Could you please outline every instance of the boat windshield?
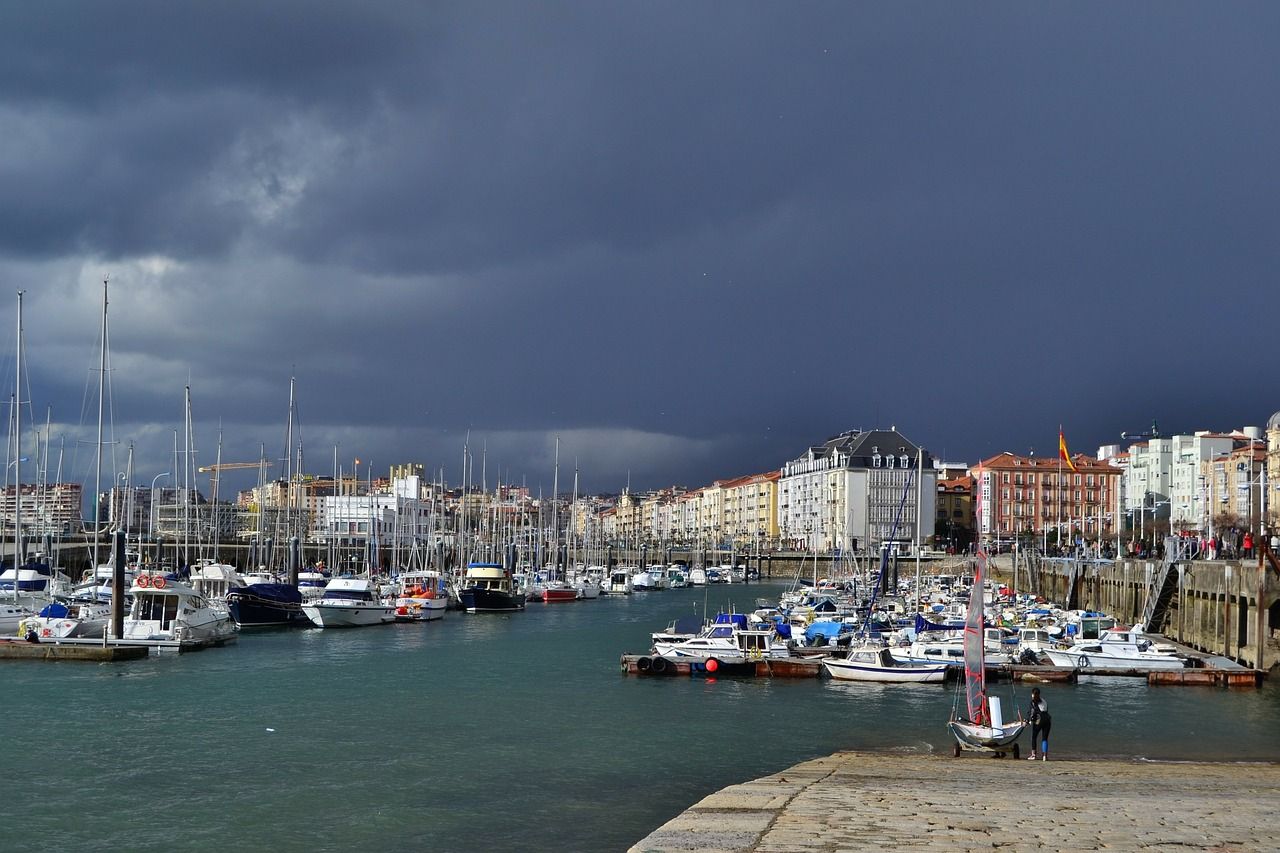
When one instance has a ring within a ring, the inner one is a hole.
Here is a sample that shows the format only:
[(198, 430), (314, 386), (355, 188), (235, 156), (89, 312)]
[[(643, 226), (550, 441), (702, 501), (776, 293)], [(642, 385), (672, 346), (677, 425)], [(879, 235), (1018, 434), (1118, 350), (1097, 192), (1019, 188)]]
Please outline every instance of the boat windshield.
[(325, 592), (324, 598), (332, 600), (334, 599), (358, 601), (367, 601), (371, 599), (371, 595), (368, 591), (360, 590), (336, 590), (330, 589)]
[(167, 626), (177, 617), (179, 597), (172, 595), (142, 595), (136, 597), (133, 618), (140, 621), (159, 621), (163, 626)]

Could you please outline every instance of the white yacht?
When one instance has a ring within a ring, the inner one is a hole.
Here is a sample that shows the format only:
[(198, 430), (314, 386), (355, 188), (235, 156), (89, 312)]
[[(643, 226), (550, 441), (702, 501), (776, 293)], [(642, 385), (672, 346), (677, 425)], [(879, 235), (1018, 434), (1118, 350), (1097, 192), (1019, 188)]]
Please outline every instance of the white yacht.
[(42, 609), (38, 615), (28, 617), (19, 625), (18, 632), (21, 636), (35, 638), (41, 641), (51, 641), (81, 638), (102, 638), (110, 618), (110, 605), (105, 603), (75, 602), (66, 605), (54, 602)]
[(314, 626), (321, 628), (340, 628), (359, 627), (389, 623), (395, 621), (395, 607), (384, 603), (378, 598), (369, 578), (336, 578), (329, 582), (320, 598), (304, 602), (302, 609)]
[(705, 569), (701, 567), (694, 567), (689, 571), (688, 582), (689, 586), (704, 586), (707, 582), (707, 575)]
[[(774, 659), (790, 657), (790, 650), (785, 642), (779, 638), (771, 626), (764, 628), (749, 628), (746, 615), (721, 613), (707, 629), (693, 637), (672, 642), (654, 635), (654, 651), (656, 655), (670, 659), (685, 659), (706, 660), (712, 658), (727, 663), (767, 658)], [(681, 627), (678, 623), (671, 626), (669, 633), (678, 637), (677, 628)]]
[[(228, 612), (212, 606), (209, 600), (187, 585), (169, 579), (163, 574), (138, 574), (129, 592), (132, 598), (132, 605), (123, 622), (123, 641), (127, 644), (186, 650), (235, 640), (237, 629)], [(114, 635), (108, 625), (108, 636)]]
[(1063, 650), (1049, 650), (1045, 651), (1054, 666), (1077, 668), (1081, 670), (1100, 669), (1127, 669), (1138, 670), (1181, 669), (1187, 665), (1187, 660), (1170, 647), (1158, 646), (1144, 635), (1144, 626), (1140, 624), (1128, 630), (1112, 629), (1103, 631), (1097, 640), (1082, 640)]

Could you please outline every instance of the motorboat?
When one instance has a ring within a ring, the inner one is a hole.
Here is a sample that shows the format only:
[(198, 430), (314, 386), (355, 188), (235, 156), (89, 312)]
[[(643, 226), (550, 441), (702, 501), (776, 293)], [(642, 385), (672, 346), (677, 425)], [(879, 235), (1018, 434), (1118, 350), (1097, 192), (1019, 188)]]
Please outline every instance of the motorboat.
[(720, 613), (709, 627), (697, 636), (676, 642), (654, 641), (654, 654), (669, 659), (684, 659), (706, 660), (714, 658), (723, 663), (744, 662), (748, 660), (790, 658), (790, 649), (772, 627), (753, 627), (749, 625), (746, 615), (737, 613)]
[(707, 584), (707, 577), (706, 570), (701, 567), (696, 567), (689, 570), (688, 582), (690, 586), (703, 586)]
[(122, 641), (126, 644), (185, 650), (234, 641), (236, 637), (236, 626), (227, 612), (212, 605), (209, 600), (191, 587), (160, 574), (144, 574), (137, 575), (130, 590), (132, 605), (122, 624)]
[(43, 641), (84, 638), (103, 638), (110, 616), (110, 604), (79, 602), (67, 604), (56, 602), (45, 606), (37, 615), (28, 617), (18, 626), (18, 635)]
[(239, 627), (253, 627), (308, 626), (310, 621), (302, 609), (304, 599), (302, 591), (298, 587), (287, 584), (268, 582), (259, 582), (231, 589), (225, 596), (230, 615)]
[(631, 594), (632, 590), (632, 586), (631, 581), (632, 573), (630, 569), (626, 567), (617, 567), (610, 574), (607, 582), (603, 589), (606, 594)]
[(578, 599), (587, 600), (598, 598), (602, 592), (602, 587), (600, 582), (593, 574), (584, 574), (577, 579), (573, 585), (577, 593)]
[(689, 587), (688, 578), (683, 568), (679, 566), (674, 565), (667, 568), (665, 575), (669, 588), (675, 589)]
[(316, 628), (341, 628), (362, 627), (389, 623), (395, 621), (395, 607), (385, 603), (378, 597), (372, 581), (366, 577), (340, 577), (329, 581), (321, 598), (303, 603), (302, 610)]
[(297, 587), (302, 596), (304, 601), (310, 601), (322, 598), (330, 578), (317, 568), (316, 569), (298, 572)]
[(1081, 640), (1064, 650), (1050, 649), (1045, 652), (1054, 666), (1077, 668), (1081, 670), (1102, 669), (1156, 670), (1171, 669), (1183, 669), (1187, 664), (1187, 660), (1170, 647), (1158, 645), (1144, 635), (1143, 625), (1139, 624), (1128, 630), (1115, 628), (1103, 631), (1097, 640)]
[(447, 586), (439, 572), (434, 570), (422, 570), (402, 573), (399, 577), (393, 604), (395, 608), (395, 616), (398, 621), (433, 621), (443, 618), (448, 602)]
[(16, 570), (11, 566), (0, 573), (0, 600), (35, 608), (51, 602), (56, 597), (68, 596), (71, 592), (72, 586), (71, 580), (65, 573), (42, 560), (36, 559), (28, 562)]
[(558, 580), (546, 581), (542, 588), (541, 600), (546, 603), (562, 603), (575, 601), (579, 597), (577, 589), (566, 582)]
[(822, 659), (823, 667), (830, 677), (840, 680), (891, 683), (938, 683), (945, 680), (948, 664), (940, 662), (928, 663), (912, 663), (901, 661), (893, 657), (886, 646), (864, 646), (851, 648), (846, 657), (828, 657)]
[(464, 609), (469, 613), (492, 612), (506, 612), (523, 610), (525, 606), (525, 598), (514, 589), (511, 575), (499, 563), (470, 563), (466, 570), (462, 587), (459, 591), (459, 598)]
[(200, 561), (191, 571), (191, 587), (198, 593), (206, 597), (215, 605), (225, 605), (228, 593), (235, 589), (241, 589), (248, 585), (233, 565), (208, 561)]

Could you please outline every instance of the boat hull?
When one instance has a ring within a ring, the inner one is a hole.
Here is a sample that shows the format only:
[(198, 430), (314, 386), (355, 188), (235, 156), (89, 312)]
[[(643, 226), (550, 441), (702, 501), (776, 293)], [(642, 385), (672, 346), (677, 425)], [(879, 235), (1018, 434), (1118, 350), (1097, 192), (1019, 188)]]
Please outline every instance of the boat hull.
[(1045, 652), (1054, 666), (1075, 668), (1082, 671), (1095, 670), (1180, 670), (1185, 668), (1185, 661), (1180, 658), (1147, 657), (1137, 658), (1094, 653), (1050, 650)]
[(560, 603), (574, 601), (577, 599), (577, 590), (570, 588), (544, 588), (542, 592), (542, 600), (546, 603)]
[(919, 666), (906, 665), (885, 667), (838, 659), (824, 659), (822, 663), (827, 673), (834, 679), (846, 681), (855, 681), (889, 683), (939, 683), (944, 681), (948, 667), (942, 663)]
[(310, 621), (302, 609), (302, 595), (297, 589), (283, 585), (255, 585), (229, 592), (227, 596), (228, 609), (234, 621), (242, 628), (295, 626), (304, 628)]
[(1002, 749), (1015, 743), (1028, 724), (1022, 721), (1012, 722), (998, 728), (977, 724), (962, 720), (953, 720), (947, 724), (962, 749), (985, 751)]
[(522, 595), (516, 593), (472, 587), (461, 589), (459, 597), (463, 607), (468, 613), (497, 612), (510, 612), (524, 609), (524, 600)]
[(321, 628), (344, 628), (363, 627), (394, 622), (394, 608), (386, 605), (361, 603), (355, 604), (334, 604), (317, 602), (303, 605), (303, 611), (314, 626)]

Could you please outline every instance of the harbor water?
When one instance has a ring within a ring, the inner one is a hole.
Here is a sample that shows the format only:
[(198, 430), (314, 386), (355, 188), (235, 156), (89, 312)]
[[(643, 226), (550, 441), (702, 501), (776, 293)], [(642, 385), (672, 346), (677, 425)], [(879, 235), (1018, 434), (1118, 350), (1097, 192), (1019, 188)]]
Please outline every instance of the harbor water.
[[(470, 616), (452, 611), (440, 622), (348, 630), (245, 632), (232, 647), (121, 664), (0, 664), (5, 712), (0, 769), (8, 783), (0, 849), (133, 850), (344, 850), (360, 848), (467, 850), (622, 850), (711, 791), (844, 748), (908, 753), (950, 751), (946, 722), (956, 696), (951, 685), (864, 685), (815, 680), (629, 677), (618, 672), (620, 653), (647, 651), (650, 633), (682, 615), (729, 608), (752, 610), (756, 597), (777, 597), (780, 584), (752, 584), (646, 593), (559, 605), (531, 604), (523, 614)], [(1280, 761), (1280, 690), (1151, 687), (1139, 679), (1083, 678), (1080, 683), (1043, 686), (1054, 720), (1051, 756)], [(1004, 702), (1025, 708), (1029, 688), (995, 685)]]

